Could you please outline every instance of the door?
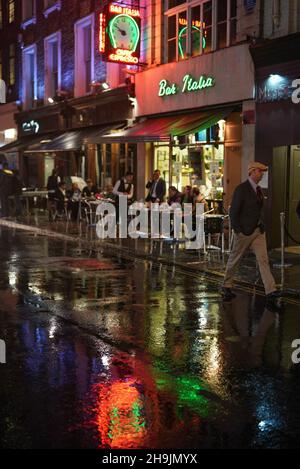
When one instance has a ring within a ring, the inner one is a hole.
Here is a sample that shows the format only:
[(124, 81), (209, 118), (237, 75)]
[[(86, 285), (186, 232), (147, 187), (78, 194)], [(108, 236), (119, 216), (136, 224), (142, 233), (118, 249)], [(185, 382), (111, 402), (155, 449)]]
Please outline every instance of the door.
[[(289, 232), (294, 239), (300, 243), (300, 220), (296, 212), (297, 205), (300, 199), (300, 145), (298, 146), (292, 146), (290, 156), (290, 176), (289, 199), (289, 222), (288, 224), (289, 228)], [(290, 240), (290, 244), (294, 245), (296, 243), (291, 241)]]

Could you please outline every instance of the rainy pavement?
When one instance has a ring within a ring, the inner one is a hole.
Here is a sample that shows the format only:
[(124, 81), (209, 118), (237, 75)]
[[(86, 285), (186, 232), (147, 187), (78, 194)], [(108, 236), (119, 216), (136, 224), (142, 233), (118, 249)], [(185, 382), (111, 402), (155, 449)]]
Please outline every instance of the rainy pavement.
[(265, 310), (264, 298), (240, 292), (236, 301), (223, 305), (218, 292), (219, 284), (202, 276), (184, 273), (177, 269), (108, 252), (89, 252), (77, 249), (76, 244), (4, 228), (0, 232), (0, 338), (6, 342), (6, 364), (0, 364), (0, 448), (145, 448), (149, 449), (170, 448), (292, 448), (300, 445), (300, 371), (291, 361), (293, 339), (300, 338), (299, 303), (287, 304), (282, 314)]

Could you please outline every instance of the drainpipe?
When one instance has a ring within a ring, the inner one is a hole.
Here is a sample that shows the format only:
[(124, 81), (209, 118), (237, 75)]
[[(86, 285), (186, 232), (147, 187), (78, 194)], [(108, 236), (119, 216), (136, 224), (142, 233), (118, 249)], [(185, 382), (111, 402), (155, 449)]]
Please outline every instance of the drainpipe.
[(274, 30), (275, 28), (278, 29), (280, 25), (281, 13), (281, 4), (280, 0), (273, 0), (273, 10), (272, 14), (273, 22), (273, 33), (275, 32)]

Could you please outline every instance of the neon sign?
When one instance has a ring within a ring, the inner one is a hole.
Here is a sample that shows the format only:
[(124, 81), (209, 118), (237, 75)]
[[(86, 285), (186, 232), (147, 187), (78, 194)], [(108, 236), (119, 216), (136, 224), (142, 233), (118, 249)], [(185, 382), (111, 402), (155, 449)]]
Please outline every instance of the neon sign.
[(170, 83), (167, 79), (162, 79), (159, 84), (159, 88), (158, 97), (165, 97), (175, 95), (179, 93), (179, 92), (183, 94), (192, 92), (201, 91), (207, 88), (212, 88), (215, 84), (215, 78), (210, 76), (201, 75), (198, 80), (194, 78), (188, 74), (183, 77), (181, 88), (175, 83)]
[(99, 51), (107, 61), (135, 65), (139, 64), (141, 29), (141, 17), (139, 9), (122, 6), (114, 4), (110, 4), (105, 12), (101, 13), (99, 19)]
[(40, 127), (39, 123), (33, 120), (31, 120), (31, 121), (23, 123), (22, 126), (22, 128), (23, 132), (28, 133), (38, 133), (40, 128)]

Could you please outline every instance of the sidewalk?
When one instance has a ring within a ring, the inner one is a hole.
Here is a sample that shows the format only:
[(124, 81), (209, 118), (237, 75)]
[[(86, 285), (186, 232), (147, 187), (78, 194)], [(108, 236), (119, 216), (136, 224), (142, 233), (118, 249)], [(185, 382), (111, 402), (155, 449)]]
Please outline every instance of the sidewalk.
[[(135, 240), (131, 239), (101, 240), (97, 238), (95, 226), (89, 227), (84, 223), (78, 224), (62, 221), (50, 222), (43, 216), (36, 217), (32, 216), (16, 220), (0, 219), (0, 226), (7, 226), (13, 229), (21, 229), (43, 235), (58, 238), (79, 244), (80, 249), (88, 250), (104, 248), (119, 252), (133, 257), (137, 257), (173, 266), (178, 266), (184, 270), (193, 271), (198, 274), (202, 272), (219, 279), (220, 284), (224, 275), (225, 268), (228, 257), (228, 253), (223, 256), (219, 250), (209, 250), (205, 256), (202, 251), (187, 250), (184, 243), (172, 243), (159, 240), (141, 239)], [(251, 287), (255, 284), (262, 289), (261, 280), (256, 267), (255, 257), (249, 252), (245, 257), (236, 275), (236, 283), (242, 285)], [(293, 266), (284, 270), (284, 289), (300, 290), (300, 254), (286, 253), (286, 262)], [(282, 269), (273, 267), (273, 263), (280, 263), (280, 252), (274, 249), (270, 254), (270, 262), (277, 285), (282, 286)]]

